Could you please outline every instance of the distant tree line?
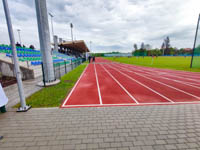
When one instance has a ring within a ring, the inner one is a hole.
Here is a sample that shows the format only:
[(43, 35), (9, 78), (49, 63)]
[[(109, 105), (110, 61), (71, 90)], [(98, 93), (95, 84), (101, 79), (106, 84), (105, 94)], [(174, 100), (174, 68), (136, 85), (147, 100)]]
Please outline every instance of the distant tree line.
[(138, 48), (137, 44), (134, 44), (133, 46), (134, 50), (132, 52), (133, 55), (136, 56), (154, 56), (171, 55), (191, 55), (192, 53), (192, 49), (188, 48), (184, 48), (178, 49), (176, 47), (172, 47), (170, 44), (170, 38), (168, 37), (166, 37), (163, 42), (160, 49), (159, 48), (153, 49), (152, 49), (150, 44), (144, 44), (144, 42), (142, 42), (140, 48)]

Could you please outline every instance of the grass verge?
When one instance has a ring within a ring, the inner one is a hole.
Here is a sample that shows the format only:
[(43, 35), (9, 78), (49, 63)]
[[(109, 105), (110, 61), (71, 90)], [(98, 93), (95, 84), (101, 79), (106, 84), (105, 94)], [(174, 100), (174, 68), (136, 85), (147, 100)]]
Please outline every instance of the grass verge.
[[(33, 108), (50, 107), (59, 107), (64, 99), (65, 99), (67, 95), (70, 91), (78, 79), (85, 68), (87, 64), (82, 64), (67, 74), (62, 77), (60, 83), (54, 86), (44, 88), (37, 92), (27, 98), (26, 99), (27, 105), (31, 105)], [(18, 104), (13, 107), (18, 107), (21, 105), (19, 104)]]
[(105, 57), (105, 59), (122, 63), (137, 65), (142, 66), (151, 67), (160, 68), (169, 69), (180, 70), (196, 72), (200, 72), (200, 69), (194, 68), (190, 68), (191, 58), (192, 57), (179, 57), (181, 56), (166, 57), (158, 56), (160, 57), (155, 58), (157, 57), (151, 58), (153, 57), (133, 57), (129, 58), (125, 57)]

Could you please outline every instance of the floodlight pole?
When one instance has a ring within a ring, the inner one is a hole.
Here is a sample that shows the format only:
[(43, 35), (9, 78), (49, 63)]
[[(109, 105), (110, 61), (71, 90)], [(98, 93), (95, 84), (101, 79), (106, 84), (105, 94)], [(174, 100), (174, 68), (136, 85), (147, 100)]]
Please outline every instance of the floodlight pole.
[(73, 43), (73, 29), (72, 31), (73, 27), (73, 25), (74, 24), (70, 23), (71, 31), (71, 35), (72, 41)]
[(192, 56), (190, 67), (191, 69), (192, 67), (193, 62), (194, 52), (196, 44), (197, 37), (198, 31), (200, 20), (200, 13), (199, 15), (197, 25), (196, 30), (194, 43), (193, 47)]
[(54, 17), (50, 12), (49, 14), (51, 18), (51, 22), (52, 32), (53, 42), (54, 40), (54, 35), (53, 22), (53, 17)]
[(26, 105), (26, 104), (24, 92), (23, 87), (22, 81), (21, 74), (18, 62), (16, 49), (14, 36), (13, 31), (12, 24), (10, 16), (10, 14), (8, 6), (7, 0), (3, 0), (3, 4), (6, 18), (7, 24), (9, 35), (12, 51), (14, 63), (15, 71), (16, 75), (19, 94), (20, 98), (21, 106), (18, 110), (18, 111), (23, 112), (27, 111), (31, 107)]
[(92, 41), (90, 41), (90, 50), (91, 52), (91, 47)]
[(20, 32), (22, 30), (18, 29), (17, 28), (19, 39), (20, 45), (22, 45)]

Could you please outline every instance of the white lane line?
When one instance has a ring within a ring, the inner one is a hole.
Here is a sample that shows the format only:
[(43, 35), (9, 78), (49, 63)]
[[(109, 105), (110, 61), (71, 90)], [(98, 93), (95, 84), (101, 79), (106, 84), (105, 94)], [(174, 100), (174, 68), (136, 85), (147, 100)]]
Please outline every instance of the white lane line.
[[(161, 75), (157, 76), (149, 72), (140, 71), (146, 73), (145, 76), (153, 77), (158, 78), (160, 78), (172, 81), (180, 83), (185, 85), (190, 86), (194, 88), (200, 89), (200, 87), (198, 87), (187, 82), (174, 79), (170, 79), (166, 77), (160, 76)], [(117, 67), (128, 72), (132, 72), (132, 73), (136, 72), (133, 68), (132, 71), (125, 69), (121, 67)]]
[[(161, 82), (150, 78), (145, 76), (140, 73), (132, 72), (135, 74), (136, 74), (145, 78), (153, 81), (166, 86), (176, 90), (183, 93), (198, 99), (200, 100), (200, 97), (199, 97), (188, 92), (182, 90), (174, 87)], [(127, 69), (123, 69), (126, 70), (127, 70)], [(129, 71), (130, 70), (128, 70), (128, 71)]]
[[(141, 70), (137, 70), (136, 68), (125, 66), (127, 65), (121, 65), (120, 68), (122, 69), (127, 68), (125, 69), (130, 69), (135, 72), (141, 72), (151, 75), (152, 75), (156, 76), (154, 75), (156, 73), (156, 72), (149, 71), (145, 70), (147, 71)], [(175, 81), (179, 82), (183, 83), (181, 82), (188, 84), (192, 86), (193, 85), (194, 87), (194, 85), (198, 86), (200, 84), (196, 83), (192, 83), (194, 82), (190, 83), (186, 82), (182, 80), (174, 79), (172, 80), (177, 80)], [(165, 75), (177, 77), (178, 76), (167, 74), (169, 73), (165, 73), (162, 75)], [(126, 71), (130, 72), (132, 71), (128, 70)], [(159, 74), (162, 73), (161, 71)], [(160, 77), (164, 78), (163, 76)], [(153, 73), (154, 73), (154, 74), (151, 74)], [(168, 77), (164, 77), (166, 78)], [(185, 77), (184, 79), (186, 79)], [(195, 79), (194, 81), (196, 81)]]
[(157, 73), (161, 73), (170, 74), (168, 75), (172, 74), (175, 75), (179, 77), (181, 75), (183, 79), (184, 77), (182, 76), (187, 76), (188, 78), (188, 76), (199, 79), (200, 73), (195, 73), (194, 75), (194, 72), (183, 71), (179, 71), (175, 70), (174, 71), (170, 70), (162, 69), (164, 70), (154, 68), (150, 68), (135, 66), (127, 64), (122, 64), (122, 65), (127, 67), (131, 69), (131, 68), (136, 69), (134, 68), (140, 69), (144, 70), (142, 71)]
[(165, 105), (170, 104), (170, 105), (174, 104), (172, 105), (176, 104), (174, 105), (179, 104), (190, 104), (199, 103), (200, 105), (200, 102), (198, 101), (192, 101), (190, 102), (177, 102), (173, 103), (169, 102), (155, 103), (142, 103), (138, 104), (130, 103), (114, 104), (105, 104), (99, 105), (101, 104), (95, 104), (81, 105), (70, 105), (64, 106), (64, 108), (75, 107), (88, 107), (103, 106), (133, 106), (148, 105)]
[(79, 78), (74, 86), (65, 100), (62, 106), (63, 108), (69, 99), (71, 95), (75, 89), (83, 75), (88, 67), (88, 64), (86, 67)]
[[(194, 88), (200, 89), (200, 87), (195, 86), (190, 84), (186, 82), (180, 81), (181, 80), (170, 79), (166, 77), (159, 76), (159, 79), (160, 78), (172, 81), (183, 84), (189, 86), (193, 87)], [(158, 77), (152, 74), (148, 75), (146, 75), (144, 76), (157, 77), (158, 79)]]
[(98, 78), (95, 64), (94, 63), (94, 68), (95, 72), (96, 80), (98, 91), (99, 98), (100, 104), (101, 106), (102, 104), (102, 99), (100, 90)]
[(122, 86), (120, 82), (114, 77), (113, 76), (105, 67), (101, 65), (101, 66), (111, 77), (122, 89), (126, 92), (133, 101), (137, 104), (139, 104), (139, 102), (126, 90), (124, 86)]
[(125, 76), (135, 82), (136, 82), (146, 88), (154, 93), (155, 93), (168, 101), (172, 103), (174, 103), (174, 101), (165, 96), (154, 90), (140, 82), (131, 77), (124, 73), (114, 68), (109, 66), (111, 68), (117, 71)]
[(192, 81), (196, 81), (193, 83), (198, 83), (199, 85), (200, 81), (196, 80), (198, 79), (193, 79), (185, 77), (182, 77), (170, 74), (166, 74), (167, 76), (171, 76), (177, 78), (184, 79)]
[(140, 73), (133, 72), (136, 74), (145, 78), (153, 81), (166, 86), (170, 88), (174, 89), (178, 91), (188, 95), (198, 99), (200, 100), (200, 97), (197, 96), (182, 90), (174, 87), (161, 82), (150, 78), (140, 74)]

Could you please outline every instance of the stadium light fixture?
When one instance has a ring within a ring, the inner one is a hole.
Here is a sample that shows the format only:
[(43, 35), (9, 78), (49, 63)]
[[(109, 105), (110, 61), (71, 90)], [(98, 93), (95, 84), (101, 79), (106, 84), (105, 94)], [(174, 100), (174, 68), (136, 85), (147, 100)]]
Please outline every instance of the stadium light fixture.
[(30, 109), (31, 107), (32, 106), (27, 106), (26, 104), (24, 92), (22, 81), (21, 74), (18, 62), (16, 48), (14, 36), (13, 31), (12, 24), (11, 20), (10, 13), (8, 6), (7, 0), (3, 0), (3, 3), (5, 15), (8, 29), (9, 36), (12, 50), (13, 58), (14, 62), (14, 66), (16, 74), (17, 81), (19, 94), (20, 98), (21, 106), (17, 111), (20, 112), (24, 112)]
[(18, 29), (17, 30), (19, 38), (20, 45), (22, 45), (20, 32), (22, 30)]

